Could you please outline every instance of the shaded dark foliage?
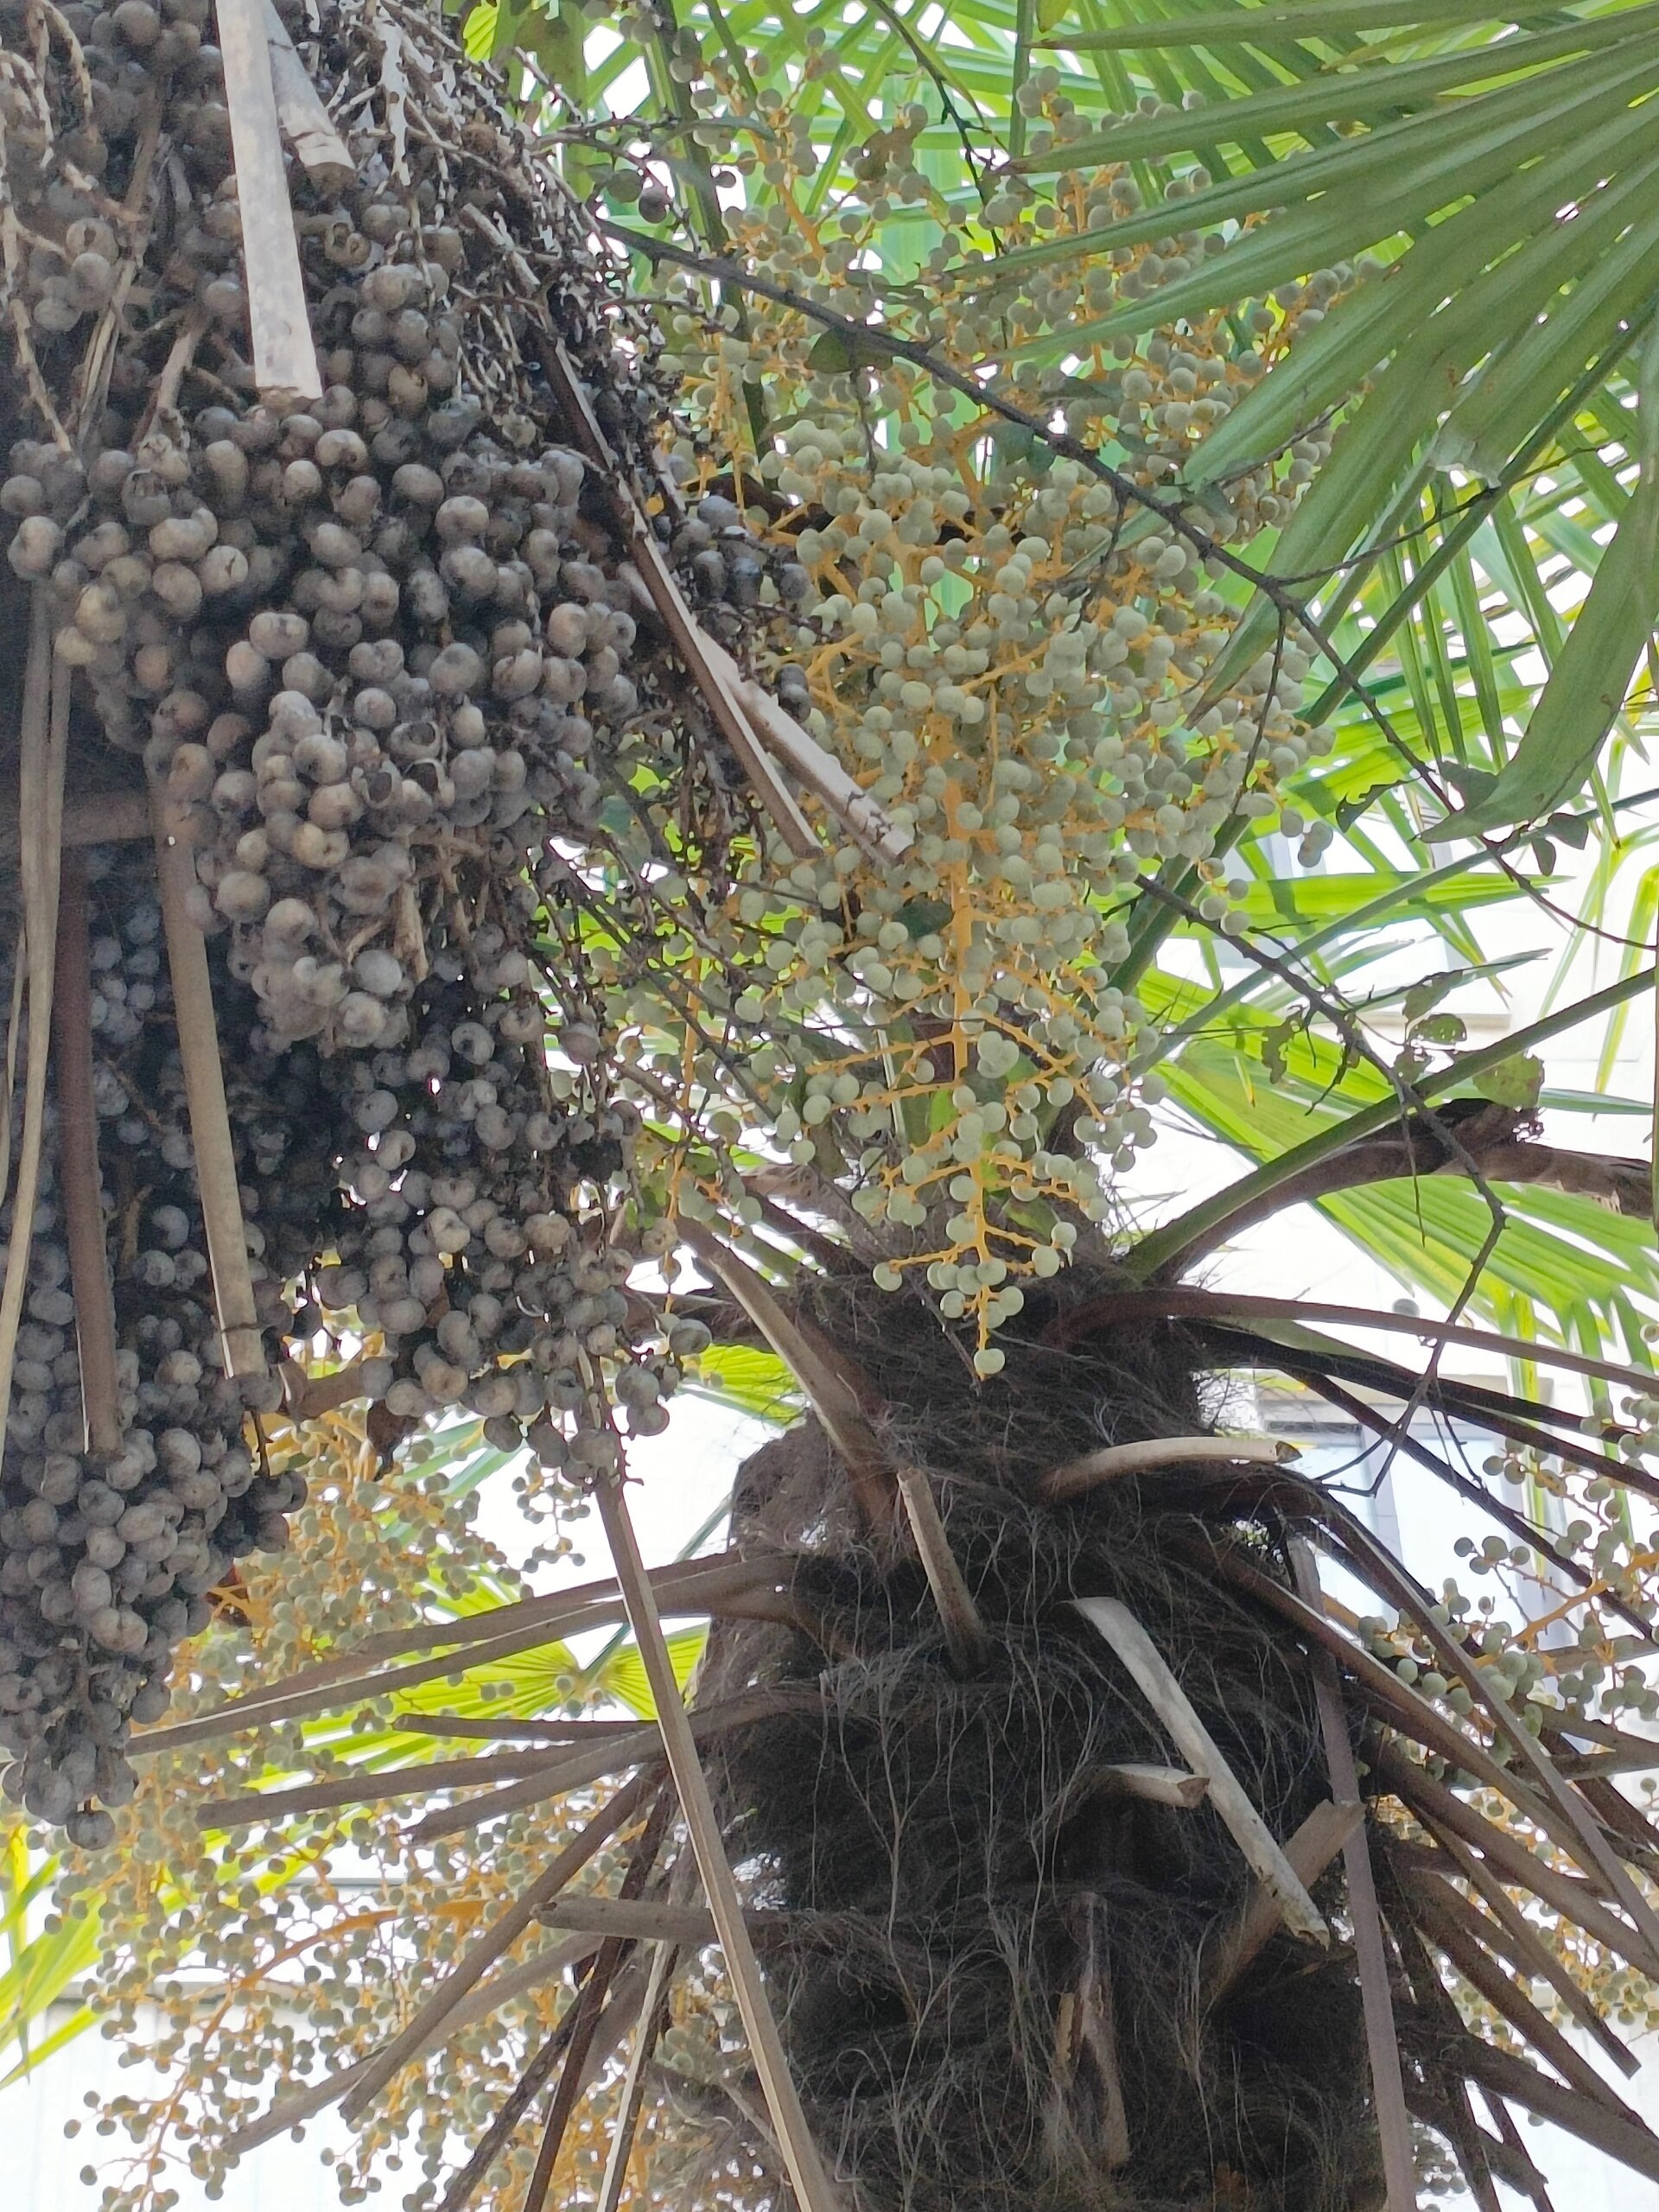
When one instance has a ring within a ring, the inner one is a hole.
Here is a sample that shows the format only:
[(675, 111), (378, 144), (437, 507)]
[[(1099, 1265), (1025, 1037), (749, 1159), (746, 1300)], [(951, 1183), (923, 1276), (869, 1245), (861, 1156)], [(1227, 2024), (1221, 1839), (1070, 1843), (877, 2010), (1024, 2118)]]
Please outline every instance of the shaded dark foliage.
[[(838, 1460), (810, 1421), (753, 1454), (740, 1477), (736, 1535), (798, 1551), (798, 1589), (821, 1621), (821, 1640), (768, 1624), (723, 1629), (705, 1681), (711, 1697), (753, 1681), (821, 1683), (822, 1711), (772, 1719), (726, 1741), (716, 1777), (730, 1847), (754, 1903), (784, 1910), (765, 1954), (790, 2056), (825, 2148), (869, 2212), (1009, 2212), (1016, 2206), (1141, 2212), (1226, 2205), (1258, 2212), (1360, 2212), (1381, 2200), (1357, 1994), (1350, 1958), (1277, 1937), (1220, 2003), (1204, 2000), (1205, 1967), (1250, 1891), (1249, 1871), (1216, 1815), (1123, 1800), (1102, 1789), (1103, 1768), (1177, 1757), (1140, 1694), (1068, 1599), (1114, 1593), (1143, 1622), (1275, 1834), (1287, 1838), (1327, 1790), (1310, 1681), (1293, 1650), (1160, 1541), (1189, 1522), (1203, 1483), (1116, 1482), (1058, 1510), (1036, 1503), (1044, 1471), (1099, 1444), (1200, 1431), (1213, 1420), (1192, 1339), (1151, 1327), (1067, 1351), (1041, 1341), (1059, 1296), (1031, 1296), (995, 1391), (976, 1390), (957, 1343), (920, 1305), (842, 1281), (818, 1287), (813, 1318), (884, 1392), (891, 1451), (931, 1472), (953, 1547), (992, 1637), (994, 1658), (973, 1680), (956, 1677), (921, 1570), (902, 1540), (861, 1536)], [(1083, 2024), (1105, 2011), (1114, 2033), (1130, 2154), (1109, 2164), (1105, 2080)], [(1264, 1567), (1283, 1573), (1270, 1527), (1247, 1529)], [(1066, 1306), (1103, 1287), (1082, 1268), (1064, 1287)], [(1329, 1876), (1320, 1902), (1340, 1915), (1340, 1877)], [(1110, 1993), (1086, 2014), (1087, 1985)]]

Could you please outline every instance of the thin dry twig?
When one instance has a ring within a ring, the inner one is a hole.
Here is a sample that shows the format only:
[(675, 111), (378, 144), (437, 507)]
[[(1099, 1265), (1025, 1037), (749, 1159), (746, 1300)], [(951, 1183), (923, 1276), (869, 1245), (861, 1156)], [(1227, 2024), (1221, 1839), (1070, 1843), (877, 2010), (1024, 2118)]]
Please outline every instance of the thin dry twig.
[(898, 1491), (895, 1471), (872, 1425), (872, 1414), (880, 1404), (879, 1393), (810, 1324), (790, 1313), (767, 1281), (702, 1224), (683, 1218), (678, 1225), (681, 1238), (731, 1294), (794, 1374), (824, 1430), (842, 1460), (861, 1512), (874, 1528), (890, 1525)]
[(218, 0), (217, 17), (238, 191), (255, 376), (261, 397), (319, 398), (322, 391), (287, 183), (263, 0)]
[[(1232, 1926), (1221, 1937), (1204, 1975), (1203, 1995), (1206, 2006), (1220, 2002), (1281, 1924), (1284, 1917), (1274, 1894), (1257, 1882)], [(1283, 1847), (1284, 1859), (1301, 1883), (1311, 1885), (1344, 1847), (1363, 1821), (1363, 1806), (1340, 1805), (1328, 1800), (1315, 1806)]]
[(1369, 1581), (1410, 1614), (1437, 1653), (1440, 1663), (1462, 1681), (1497, 1730), (1510, 1741), (1518, 1764), (1536, 1784), (1541, 1823), (1586, 1872), (1599, 1874), (1638, 1932), (1651, 1955), (1659, 1956), (1659, 1922), (1592, 1809), (1484, 1670), (1477, 1666), (1464, 1643), (1438, 1620), (1430, 1597), (1351, 1513), (1322, 1491), (1321, 1512), (1349, 1560), (1357, 1563)]
[(392, 1715), (391, 1726), (413, 1734), (568, 1744), (625, 1737), (645, 1724), (620, 1720), (571, 1719), (556, 1717), (543, 1719), (512, 1719), (411, 1711)]
[(1493, 1353), (1505, 1359), (1519, 1357), (1644, 1391), (1652, 1386), (1652, 1374), (1541, 1341), (1522, 1340), (1459, 1323), (1323, 1301), (1280, 1298), (1172, 1284), (1165, 1287), (1109, 1293), (1068, 1313), (1052, 1332), (1056, 1342), (1073, 1344), (1102, 1327), (1147, 1317), (1203, 1320), (1211, 1317), (1284, 1322), (1294, 1325), (1323, 1323), (1403, 1336)]
[[(524, 2212), (543, 2212), (555, 2164), (582, 2091), (607, 1996), (632, 1946), (626, 1938), (611, 1937), (601, 1944), (578, 1999), (577, 2012), (524, 2202)], [(636, 1902), (659, 1854), (668, 1821), (671, 1797), (660, 1789), (651, 1816), (629, 1859), (615, 1904), (626, 1907)]]
[[(714, 1922), (705, 1907), (670, 1903), (659, 1897), (628, 1899), (596, 1893), (586, 1893), (556, 1899), (541, 1909), (538, 1916), (544, 1924), (563, 1932), (661, 1942), (689, 1949), (700, 1949), (719, 1942)], [(765, 1916), (750, 1913), (745, 1918), (753, 1926), (765, 1925)]]
[(950, 1546), (929, 1478), (923, 1469), (901, 1462), (895, 1475), (918, 1554), (942, 1622), (953, 1664), (960, 1674), (969, 1674), (985, 1665), (991, 1644), (978, 1610)]
[(1572, 2086), (1625, 2118), (1633, 2117), (1616, 2094), (1565, 2037), (1539, 2010), (1522, 1987), (1507, 1976), (1484, 1950), (1478, 1936), (1478, 1916), (1474, 1928), (1454, 1909), (1452, 1891), (1427, 1877), (1408, 1879), (1407, 1885), (1420, 1924), (1466, 1982)]
[[(507, 1657), (584, 1629), (613, 1625), (626, 1618), (626, 1606), (609, 1579), (571, 1591), (500, 1607), (492, 1612), (368, 1638), (336, 1659), (317, 1662), (200, 1715), (139, 1732), (129, 1743), (130, 1756), (164, 1751), (310, 1715), (362, 1698), (402, 1692)], [(780, 1559), (743, 1560), (729, 1554), (708, 1560), (675, 1562), (651, 1572), (662, 1589), (664, 1610), (675, 1614), (734, 1612), (747, 1618), (767, 1599), (787, 1570)], [(363, 1662), (435, 1645), (455, 1646), (416, 1665), (375, 1669)]]
[(1192, 1809), (1204, 1802), (1210, 1789), (1208, 1777), (1178, 1768), (1143, 1763), (1120, 1763), (1100, 1769), (1096, 1782), (1100, 1796), (1130, 1798), (1184, 1810)]
[(569, 2005), (524, 2069), (517, 2082), (460, 2173), (451, 2181), (437, 2212), (462, 2212), (547, 2081), (569, 2043), (581, 2014), (581, 1994)]
[[(1344, 1845), (1349, 1910), (1360, 1975), (1362, 2004), (1389, 2212), (1415, 2212), (1414, 2159), (1388, 1975), (1387, 1955), (1365, 1831), (1358, 1777), (1336, 1663), (1329, 1652), (1317, 1647), (1310, 1654), (1324, 1748), (1334, 1798), (1340, 1808), (1361, 1807), (1362, 1815)], [(1322, 1610), (1324, 1602), (1314, 1558), (1304, 1538), (1292, 1537), (1287, 1548), (1299, 1593), (1312, 1610)]]
[[(1552, 1808), (1507, 1769), (1500, 1767), (1480, 1744), (1452, 1725), (1439, 1710), (1362, 1647), (1350, 1641), (1326, 1617), (1241, 1556), (1236, 1548), (1227, 1550), (1199, 1539), (1173, 1536), (1174, 1548), (1200, 1558), (1222, 1579), (1254, 1598), (1300, 1630), (1312, 1643), (1327, 1649), (1356, 1681), (1366, 1700), (1404, 1736), (1435, 1753), (1509, 1801), (1542, 1829), (1549, 1833)], [(1624, 1929), (1627, 1942), (1641, 1944), (1643, 1957), (1653, 1955), (1634, 1930)]]
[(637, 1752), (607, 1746), (570, 1753), (526, 1749), (517, 1752), (412, 1764), (407, 1766), (344, 1776), (281, 1791), (251, 1793), (236, 1798), (207, 1801), (196, 1808), (196, 1825), (205, 1831), (234, 1828), (255, 1823), (476, 1786), (527, 1775), (551, 1794), (580, 1788), (637, 1760)]
[(763, 1984), (693, 1732), (665, 1643), (653, 1590), (639, 1551), (619, 1472), (597, 1486), (600, 1510), (663, 1732), (664, 1748), (753, 2056), (778, 2135), (780, 2151), (802, 2212), (837, 2212), (837, 2199), (811, 2136)]
[(1198, 1774), (1207, 1779), (1212, 1804), (1291, 1931), (1328, 1945), (1331, 1934), (1302, 1880), (1274, 1838), (1145, 1629), (1119, 1600), (1102, 1596), (1074, 1599), (1075, 1607), (1110, 1647)]
[(1297, 1448), (1283, 1440), (1253, 1436), (1203, 1435), (1153, 1439), (1104, 1447), (1058, 1465), (1039, 1479), (1038, 1494), (1046, 1503), (1058, 1503), (1083, 1494), (1109, 1480), (1188, 1465), (1285, 1465), (1298, 1457)]
[[(587, 1748), (549, 1758), (519, 1780), (488, 1795), (431, 1813), (409, 1832), (408, 1841), (420, 1846), (525, 1808), (632, 1764), (661, 1759), (661, 1737), (658, 1726), (646, 1722), (627, 1738), (605, 1739)], [(793, 1709), (816, 1709), (819, 1701), (816, 1691), (803, 1695), (783, 1688), (764, 1687), (692, 1713), (690, 1726), (697, 1740), (709, 1738), (727, 1729)]]
[(636, 495), (624, 480), (563, 345), (555, 334), (536, 333), (549, 379), (563, 404), (577, 441), (610, 490), (619, 526), (626, 535), (635, 567), (721, 732), (741, 763), (761, 804), (788, 849), (798, 857), (816, 856), (822, 849), (819, 841), (754, 731), (724, 669), (708, 653), (708, 638), (687, 603)]
[(1612, 2113), (1582, 2092), (1554, 2082), (1521, 2059), (1471, 2036), (1458, 2047), (1457, 2060), (1469, 2078), (1485, 2092), (1516, 2104), (1571, 2133), (1649, 2180), (1659, 2181), (1659, 2139), (1636, 2115)]
[[(1433, 1846), (1395, 1846), (1393, 1859), (1447, 1888), (1478, 1923), (1481, 1940), (1506, 1958), (1522, 1980), (1547, 1981), (1577, 2023), (1628, 2076), (1639, 2070), (1639, 2061), (1616, 2036), (1561, 1957), (1543, 1941), (1495, 1873), (1459, 1838), (1447, 1831), (1431, 1828)], [(1451, 1887), (1454, 1877), (1461, 1877), (1470, 1895), (1465, 1897)], [(1478, 1896), (1491, 1917), (1479, 1916), (1471, 1900)]]
[(206, 309), (198, 303), (188, 309), (181, 321), (166, 361), (133, 436), (135, 443), (156, 423), (163, 421), (176, 407), (180, 388), (211, 320)]
[(198, 1186), (227, 1376), (237, 1377), (261, 1375), (265, 1370), (264, 1349), (257, 1316), (205, 939), (188, 911), (187, 898), (194, 874), (188, 847), (174, 822), (162, 785), (156, 779), (149, 791), (166, 948)]
[(349, 149), (336, 130), (271, 0), (263, 0), (263, 11), (276, 110), (284, 135), (313, 183), (324, 192), (338, 191), (352, 180), (356, 169)]
[(91, 976), (85, 863), (73, 853), (61, 864), (52, 1027), (58, 1113), (59, 1182), (70, 1263), (85, 1431), (88, 1450), (111, 1454), (120, 1448), (121, 1429), (113, 1294), (101, 1198), (91, 1017)]
[(518, 2080), (460, 2173), (452, 2179), (437, 2212), (462, 2212), (506, 2145), (569, 2045), (584, 2016), (582, 1999), (587, 1981), (603, 1964), (600, 1950), (591, 1953), (587, 1976), (575, 2002), (569, 2005), (523, 2070)]
[(647, 2070), (668, 2018), (670, 1988), (678, 1961), (678, 1952), (672, 1944), (660, 1944), (654, 1952), (643, 2001), (639, 2027), (620, 2094), (596, 2212), (619, 2212), (630, 2155), (645, 2093)]
[(52, 620), (45, 588), (36, 585), (32, 594), (20, 743), (19, 808), (23, 830), (22, 843), (24, 954), (28, 963), (27, 1057), (22, 1127), (17, 1154), (13, 1222), (0, 1298), (0, 1453), (4, 1450), (17, 1336), (22, 1315), (41, 1175), (50, 1041), (61, 855), (61, 816), (69, 716), (70, 671), (54, 653)]
[(342, 2110), (348, 2122), (355, 2123), (382, 2088), (404, 2067), (416, 2062), (442, 2037), (454, 2011), (494, 1962), (532, 1924), (540, 1911), (641, 1808), (655, 1784), (652, 1777), (643, 1775), (623, 1783), (563, 1847), (518, 1899), (482, 1935), (429, 1994), (402, 2031), (367, 2067), (346, 2099)]
[[(0, 256), (6, 279), (7, 308), (17, 354), (32, 398), (57, 447), (67, 453), (73, 445), (57, 410), (35, 351), (23, 269), (21, 229), (10, 193), (0, 189)], [(7, 150), (3, 124), (0, 124), (0, 188), (5, 185)]]
[(896, 823), (766, 690), (744, 674), (735, 659), (719, 642), (702, 631), (701, 641), (705, 656), (723, 674), (748, 716), (757, 735), (835, 815), (857, 842), (874, 857), (896, 865), (914, 843), (914, 831)]
[(1494, 2094), (1484, 2098), (1491, 2115), (1500, 2130), (1507, 2151), (1516, 2169), (1510, 2185), (1529, 2196), (1536, 2212), (1555, 2212), (1543, 2177), (1526, 2151), (1516, 2124), (1503, 2099)]
[(1602, 1904), (1586, 1882), (1559, 1871), (1542, 1853), (1529, 1849), (1510, 1833), (1490, 1821), (1411, 1760), (1395, 1744), (1385, 1741), (1377, 1746), (1374, 1764), (1377, 1775), (1417, 1818), (1437, 1836), (1446, 1830), (1477, 1850), (1495, 1875), (1519, 1889), (1531, 1892), (1607, 1949), (1649, 1975), (1659, 1977), (1659, 1960), (1654, 1959), (1638, 1934)]
[[(592, 1939), (574, 1935), (544, 1947), (518, 1965), (480, 1984), (445, 2016), (428, 2049), (439, 2047), (562, 1973), (591, 1952)], [(353, 2065), (322, 2077), (275, 2104), (262, 2116), (225, 2140), (228, 2154), (238, 2158), (310, 2120), (359, 2085), (384, 2054), (373, 2053)]]

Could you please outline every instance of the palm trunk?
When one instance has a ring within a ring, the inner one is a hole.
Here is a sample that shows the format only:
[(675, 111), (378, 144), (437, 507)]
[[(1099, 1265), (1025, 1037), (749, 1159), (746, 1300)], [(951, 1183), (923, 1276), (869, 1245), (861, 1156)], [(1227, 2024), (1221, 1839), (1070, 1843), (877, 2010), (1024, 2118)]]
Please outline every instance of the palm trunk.
[[(980, 1663), (963, 1672), (914, 1548), (866, 1524), (840, 1459), (811, 1420), (751, 1458), (738, 1484), (738, 1540), (792, 1548), (813, 1633), (760, 1623), (722, 1628), (705, 1694), (759, 1683), (813, 1683), (822, 1700), (725, 1738), (717, 1777), (729, 1848), (756, 1904), (781, 1911), (762, 1951), (790, 2057), (824, 2149), (869, 2212), (987, 2212), (1000, 2207), (1260, 2208), (1260, 2212), (1362, 2212), (1383, 2202), (1357, 1974), (1351, 1951), (1275, 1930), (1242, 1967), (1230, 1946), (1259, 1897), (1256, 1878), (1215, 1802), (1157, 1802), (1126, 1770), (1166, 1769), (1177, 1752), (1144, 1692), (1073, 1600), (1117, 1599), (1151, 1637), (1224, 1760), (1277, 1839), (1290, 1839), (1331, 1796), (1312, 1672), (1300, 1648), (1262, 1609), (1219, 1586), (1194, 1537), (1223, 1535), (1288, 1588), (1281, 1482), (1228, 1479), (1224, 1462), (1115, 1479), (1057, 1505), (1039, 1495), (1045, 1473), (1103, 1445), (1195, 1433), (1220, 1407), (1196, 1337), (1145, 1324), (1063, 1350), (1051, 1325), (1102, 1287), (1084, 1271), (1026, 1305), (996, 1383), (983, 1389), (922, 1301), (884, 1297), (863, 1281), (820, 1285), (807, 1317), (880, 1393), (880, 1436), (894, 1462), (925, 1472), (987, 1638)], [(1316, 1883), (1317, 1902), (1340, 1923), (1344, 1880), (1333, 1869)]]

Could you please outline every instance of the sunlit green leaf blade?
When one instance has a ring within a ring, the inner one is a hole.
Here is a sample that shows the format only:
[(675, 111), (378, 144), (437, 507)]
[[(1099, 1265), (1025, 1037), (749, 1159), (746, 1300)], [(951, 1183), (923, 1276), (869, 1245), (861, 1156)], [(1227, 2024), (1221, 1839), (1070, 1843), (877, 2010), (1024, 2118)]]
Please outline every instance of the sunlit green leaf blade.
[(1249, 6), (1223, 14), (1197, 14), (1174, 21), (1141, 20), (1108, 28), (1077, 30), (1059, 22), (1044, 26), (1055, 35), (1039, 42), (1077, 52), (1130, 51), (1155, 48), (1261, 43), (1287, 38), (1330, 38), (1343, 31), (1363, 35), (1395, 26), (1446, 27), (1486, 22), (1517, 22), (1557, 12), (1555, 0), (1524, 0), (1508, 8), (1492, 4), (1492, 0), (1325, 0), (1318, 6)]
[(1659, 617), (1659, 482), (1649, 469), (1644, 475), (1596, 572), (1589, 594), (1571, 627), (1520, 745), (1497, 779), (1471, 804), (1426, 834), (1433, 838), (1482, 835), (1540, 817), (1580, 790), (1624, 701), (1631, 675)]

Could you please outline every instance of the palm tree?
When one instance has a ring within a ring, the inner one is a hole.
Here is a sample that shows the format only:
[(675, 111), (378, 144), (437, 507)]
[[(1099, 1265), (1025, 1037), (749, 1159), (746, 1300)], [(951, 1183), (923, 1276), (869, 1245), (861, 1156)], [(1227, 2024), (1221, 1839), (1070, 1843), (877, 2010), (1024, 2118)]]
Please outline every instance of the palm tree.
[[(334, 1821), (405, 1793), (485, 1788), (424, 1815), (420, 1907), (493, 1821), (517, 1893), (416, 1992), (375, 2056), (270, 2108), (242, 2145), (344, 2094), (353, 2117), (389, 2094), (436, 2165), (454, 2111), (443, 2048), (537, 1916), (589, 1938), (586, 1978), (504, 2096), (461, 2099), (474, 2153), (416, 2201), (588, 2185), (615, 2204), (642, 2108), (658, 2185), (884, 2207), (1079, 2205), (1402, 2212), (1447, 2156), (1483, 2207), (1502, 2182), (1548, 2202), (1512, 2112), (1546, 2117), (1652, 2177), (1659, 2145), (1567, 2031), (1626, 2063), (1607, 2018), (1659, 1971), (1649, 1822), (1616, 1780), (1643, 1764), (1653, 1597), (1631, 1500), (1651, 1498), (1650, 1170), (1540, 1141), (1552, 1040), (1651, 995), (1652, 888), (1624, 874), (1648, 833), (1631, 787), (1655, 608), (1654, 245), (1643, 105), (1658, 53), (1646, 10), (1593, 5), (1496, 19), (1452, 0), (1170, 13), (1013, 7), (631, 10), (603, 37), (485, 2), (468, 17), (659, 304), (683, 385), (673, 469), (704, 495), (674, 548), (743, 583), (742, 519), (792, 549), (808, 601), (774, 607), (753, 651), (795, 738), (828, 747), (863, 794), (820, 781), (824, 844), (804, 850), (754, 808), (718, 850), (652, 810), (649, 772), (609, 794), (606, 842), (575, 860), (560, 952), (603, 1002), (648, 1129), (626, 1224), (666, 1271), (636, 1294), (681, 1361), (781, 1360), (808, 1410), (740, 1471), (728, 1556), (645, 1577), (618, 1482), (598, 1482), (619, 1581), (503, 1617), (420, 1623), (161, 1733), (177, 1750), (406, 1688), (588, 1621), (632, 1617), (684, 1816), (684, 1845), (640, 1739), (468, 1769), (422, 1758), (295, 1789), (283, 1809)], [(1251, 1376), (1281, 1376), (1441, 1478), (1556, 1612), (1548, 1631), (1415, 1580), (1348, 1502), (1240, 1416)], [(1290, 1304), (1204, 1282), (1230, 1236), (1313, 1204), (1446, 1319)], [(1477, 915), (1505, 899), (1560, 930), (1558, 974), (1535, 1018), (1470, 1047), (1464, 1007), (1506, 1003)], [(1162, 1113), (1179, 1111), (1243, 1156), (1218, 1194), (1140, 1217), (1129, 1178)], [(667, 1611), (715, 1621), (688, 1731), (658, 1637)], [(556, 1789), (634, 1774), (548, 1856), (537, 1825)], [(703, 1952), (718, 1934), (755, 2067), (724, 2044)], [(1431, 1344), (1427, 1369), (1331, 1334), (1358, 1327)], [(1458, 1379), (1455, 1347), (1515, 1362), (1508, 1390)], [(1561, 848), (1585, 853), (1581, 922), (1551, 895)], [(593, 2080), (616, 2122), (606, 2166), (577, 2101)], [(1321, 1560), (1365, 1587), (1370, 1615), (1321, 1590)], [(1582, 1377), (1589, 1422), (1533, 1377)], [(715, 2178), (689, 2178), (687, 2139), (716, 2144)], [(620, 1882), (616, 1896), (561, 1886), (585, 1866)], [(538, 2142), (514, 2133), (550, 2083)]]

